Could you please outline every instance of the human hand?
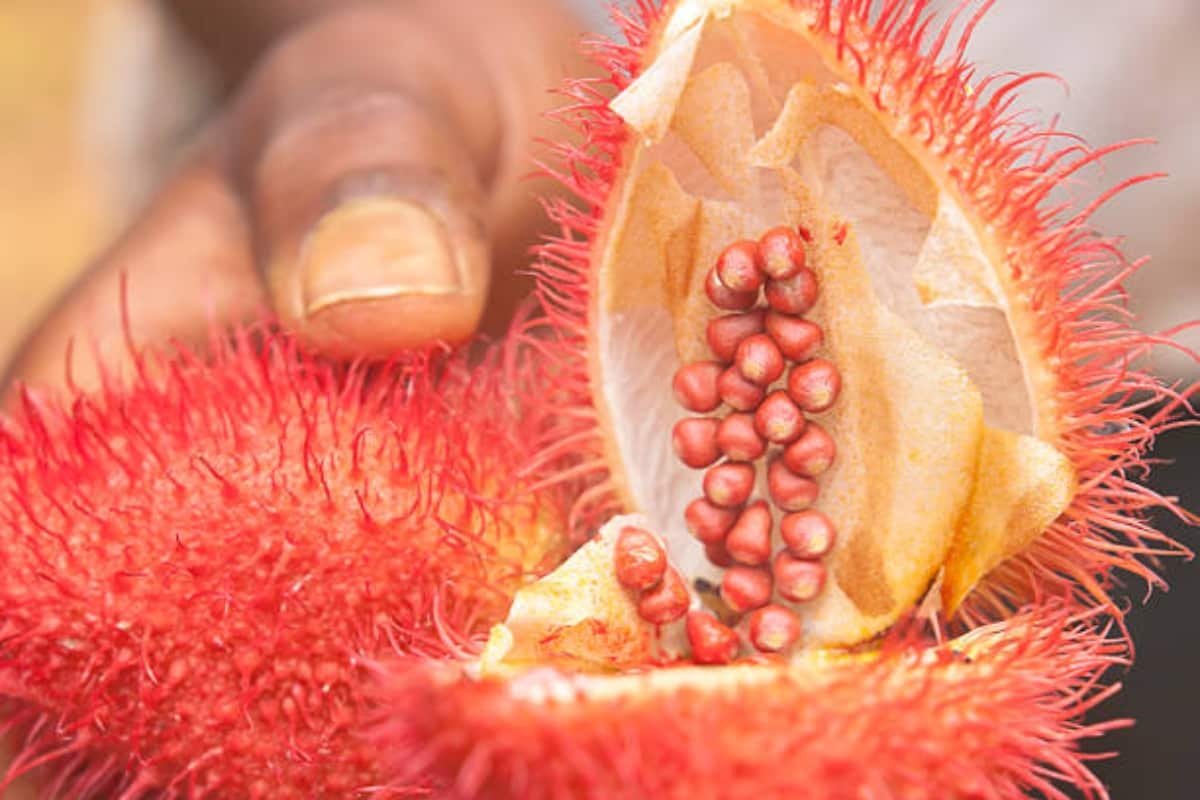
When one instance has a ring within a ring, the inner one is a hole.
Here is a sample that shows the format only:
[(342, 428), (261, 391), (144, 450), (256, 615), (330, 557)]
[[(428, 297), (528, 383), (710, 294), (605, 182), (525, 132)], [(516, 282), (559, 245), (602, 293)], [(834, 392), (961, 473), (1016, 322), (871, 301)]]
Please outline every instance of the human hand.
[(575, 67), (574, 23), (554, 0), (484, 3), (450, 0), (333, 3), (328, 0), (266, 0), (248, 7), (234, 0), (199, 5), (173, 0), (180, 20), (219, 62), (235, 91), (181, 165), (126, 233), (89, 269), (24, 343), (7, 377), (49, 386), (65, 380), (64, 358), (71, 350), (71, 379), (81, 387), (95, 384), (99, 362), (120, 367), (129, 357), (122, 325), (122, 305), (136, 343), (176, 339), (200, 345), (215, 326), (253, 318), (267, 309), (313, 348), (334, 357), (380, 356), (427, 342), (464, 340), (480, 326), (496, 331), (529, 287), (512, 274), (526, 259), (541, 214), (534, 199), (543, 189), (521, 179), (533, 168), (528, 151), (552, 97), (545, 91)]

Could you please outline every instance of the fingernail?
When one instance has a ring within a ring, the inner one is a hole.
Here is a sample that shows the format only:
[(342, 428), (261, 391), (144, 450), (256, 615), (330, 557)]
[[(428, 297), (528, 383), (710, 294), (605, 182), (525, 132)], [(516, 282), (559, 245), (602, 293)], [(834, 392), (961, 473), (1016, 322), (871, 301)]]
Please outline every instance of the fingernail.
[(422, 205), (408, 201), (374, 197), (350, 201), (322, 217), (307, 236), (300, 253), (300, 269), (305, 315), (311, 316), (329, 307), (341, 304), (398, 297), (445, 296), (464, 292), (463, 275), (448, 230), (441, 220)]

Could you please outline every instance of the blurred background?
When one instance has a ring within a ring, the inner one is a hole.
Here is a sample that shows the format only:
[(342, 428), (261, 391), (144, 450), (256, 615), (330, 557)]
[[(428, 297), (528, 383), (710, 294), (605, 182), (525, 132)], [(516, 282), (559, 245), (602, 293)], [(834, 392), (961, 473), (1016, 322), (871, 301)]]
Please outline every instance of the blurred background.
[[(219, 99), (214, 73), (154, 0), (0, 0), (0, 351), (4, 363), (27, 330), (96, 253), (129, 221)], [(985, 71), (1049, 71), (1060, 75), (1071, 90), (1048, 80), (1030, 87), (1026, 103), (1097, 146), (1147, 136), (1158, 141), (1118, 155), (1086, 178), (1091, 185), (1110, 185), (1132, 175), (1163, 171), (1171, 176), (1124, 193), (1094, 218), (1100, 230), (1125, 233), (1127, 254), (1153, 256), (1154, 264), (1131, 282), (1132, 305), (1144, 329), (1162, 330), (1200, 316), (1200, 46), (1200, 0), (1001, 0), (977, 33), (971, 52)], [(1103, 749), (1118, 748), (1124, 757), (1098, 767), (1116, 798), (1195, 798), (1195, 767), (1200, 751), (1194, 720), (1200, 717), (1199, 568), (1178, 562), (1166, 568), (1175, 588), (1130, 613), (1139, 649), (1137, 666), (1125, 677), (1127, 689), (1103, 714), (1136, 716), (1139, 725), (1105, 739)], [(1191, 508), (1200, 508), (1200, 433), (1182, 431), (1163, 438), (1156, 455), (1176, 462), (1160, 469), (1155, 479), (1162, 491), (1191, 497)], [(1196, 363), (1165, 351), (1153, 357), (1153, 369), (1173, 380), (1200, 379)], [(602, 0), (573, 0), (590, 28), (606, 28)], [(1196, 537), (1168, 519), (1163, 523), (1192, 546)], [(1199, 329), (1181, 337), (1192, 348), (1200, 348)], [(1143, 586), (1130, 589), (1140, 607)]]

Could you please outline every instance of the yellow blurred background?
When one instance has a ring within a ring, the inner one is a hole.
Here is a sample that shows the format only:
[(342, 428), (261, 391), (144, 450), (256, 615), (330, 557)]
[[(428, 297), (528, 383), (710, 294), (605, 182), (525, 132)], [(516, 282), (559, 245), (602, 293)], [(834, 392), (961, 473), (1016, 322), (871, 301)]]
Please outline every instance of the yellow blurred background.
[(211, 101), (209, 75), (202, 61), (176, 33), (156, 5), (146, 0), (1, 0), (0, 5), (0, 225), (0, 363), (5, 363), (27, 331), (84, 267), (112, 239), (152, 189)]
[(76, 3), (59, 3), (36, 0), (6, 0), (0, 7), (0, 185), (3, 189), (0, 211), (0, 359), (6, 360), (17, 339), (53, 295), (63, 287), (100, 241), (111, 233), (116, 221), (102, 196), (102, 180), (79, 135), (84, 121), (85, 68), (96, 7), (104, 0), (80, 0)]

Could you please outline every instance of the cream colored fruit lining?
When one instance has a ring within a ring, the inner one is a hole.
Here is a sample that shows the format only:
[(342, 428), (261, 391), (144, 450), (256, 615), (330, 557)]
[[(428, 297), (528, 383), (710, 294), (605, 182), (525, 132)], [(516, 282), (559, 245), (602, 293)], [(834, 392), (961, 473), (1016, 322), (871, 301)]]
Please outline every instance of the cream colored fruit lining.
[(985, 572), (1032, 541), (1063, 511), (1074, 489), (1070, 465), (1053, 447), (1033, 437), (1035, 410), (1009, 321), (1009, 301), (968, 217), (826, 66), (814, 47), (771, 17), (782, 8), (774, 2), (681, 2), (654, 64), (612, 104), (639, 137), (627, 148), (627, 173), (595, 270), (593, 368), (612, 449), (609, 460), (629, 508), (645, 514), (685, 576), (720, 579), (684, 526), (682, 508), (700, 493), (700, 474), (677, 464), (668, 433), (683, 413), (672, 397), (669, 378), (681, 364), (708, 357), (704, 325), (715, 312), (702, 291), (705, 272), (725, 245), (783, 222), (804, 225), (815, 237), (808, 254), (822, 284), (822, 299), (811, 315), (827, 332), (828, 354), (843, 372), (844, 390), (839, 406), (820, 419), (840, 444), (837, 465), (822, 481), (821, 507), (840, 528), (827, 588), (817, 601), (799, 607), (808, 645), (851, 645), (876, 634), (917, 603), (945, 565), (943, 600), (954, 607)]

